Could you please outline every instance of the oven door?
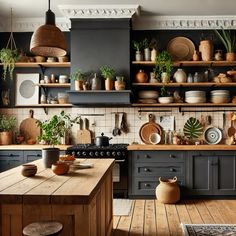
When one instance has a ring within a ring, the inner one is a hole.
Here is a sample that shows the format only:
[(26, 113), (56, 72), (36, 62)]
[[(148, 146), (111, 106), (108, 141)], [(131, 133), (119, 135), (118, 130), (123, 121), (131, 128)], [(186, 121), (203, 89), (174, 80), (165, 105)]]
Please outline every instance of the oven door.
[(114, 197), (118, 197), (127, 198), (128, 196), (128, 162), (127, 158), (123, 158), (125, 159), (119, 159), (115, 160), (115, 164), (113, 168), (113, 193)]

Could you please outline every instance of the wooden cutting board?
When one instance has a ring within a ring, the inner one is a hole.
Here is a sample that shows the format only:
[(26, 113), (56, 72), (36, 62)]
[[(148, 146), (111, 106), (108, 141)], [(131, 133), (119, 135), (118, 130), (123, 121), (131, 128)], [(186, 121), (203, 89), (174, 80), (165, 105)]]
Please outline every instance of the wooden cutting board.
[(151, 144), (151, 142), (149, 140), (150, 135), (153, 133), (158, 133), (161, 137), (162, 135), (162, 130), (160, 126), (156, 123), (155, 123), (154, 119), (154, 115), (153, 114), (149, 114), (149, 122), (146, 123), (142, 125), (139, 131), (139, 135), (143, 143), (144, 142), (146, 144)]
[(84, 129), (83, 126), (83, 122), (81, 118), (80, 124), (80, 128), (77, 132), (77, 143), (80, 144), (91, 144), (92, 142), (92, 137), (91, 133), (88, 129), (88, 119), (85, 118), (84, 123)]
[(36, 143), (37, 139), (37, 138), (40, 134), (40, 127), (37, 126), (37, 119), (34, 118), (34, 112), (33, 110), (29, 110), (29, 118), (24, 119), (21, 123), (20, 126), (19, 131), (20, 129), (20, 134), (23, 135), (26, 142), (30, 140), (33, 141), (28, 144), (32, 144)]

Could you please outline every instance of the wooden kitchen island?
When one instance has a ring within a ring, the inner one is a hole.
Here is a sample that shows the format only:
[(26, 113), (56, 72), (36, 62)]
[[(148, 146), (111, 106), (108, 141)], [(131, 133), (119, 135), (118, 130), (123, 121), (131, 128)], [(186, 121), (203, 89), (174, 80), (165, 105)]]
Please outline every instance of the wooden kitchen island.
[(49, 169), (44, 169), (42, 165), (42, 160), (34, 161), (38, 168), (36, 176), (27, 178), (21, 175), (21, 166), (4, 172), (0, 173), (0, 222), (1, 236), (18, 236), (22, 235), (22, 229), (31, 222), (53, 220), (60, 221), (63, 225), (63, 230), (59, 235), (69, 236), (112, 235), (113, 220), (112, 181), (112, 170), (114, 159), (89, 159), (88, 163), (94, 163), (94, 168), (86, 169), (78, 169), (65, 175), (57, 176)]

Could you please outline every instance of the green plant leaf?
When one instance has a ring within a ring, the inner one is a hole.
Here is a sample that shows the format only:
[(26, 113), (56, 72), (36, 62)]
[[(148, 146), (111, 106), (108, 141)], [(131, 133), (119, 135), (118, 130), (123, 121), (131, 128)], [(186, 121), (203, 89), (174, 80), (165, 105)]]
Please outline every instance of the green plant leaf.
[(197, 138), (202, 135), (203, 132), (203, 128), (199, 120), (195, 119), (197, 118), (190, 117), (185, 124), (184, 127), (183, 132), (184, 130), (184, 135), (188, 138), (190, 139)]

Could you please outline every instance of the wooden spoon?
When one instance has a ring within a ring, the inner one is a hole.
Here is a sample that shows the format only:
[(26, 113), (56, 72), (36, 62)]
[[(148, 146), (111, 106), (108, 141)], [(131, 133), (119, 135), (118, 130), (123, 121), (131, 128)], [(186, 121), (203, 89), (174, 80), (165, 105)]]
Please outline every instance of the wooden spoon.
[(230, 137), (234, 135), (236, 131), (236, 130), (233, 126), (233, 122), (231, 119), (231, 125), (228, 129), (228, 136)]

